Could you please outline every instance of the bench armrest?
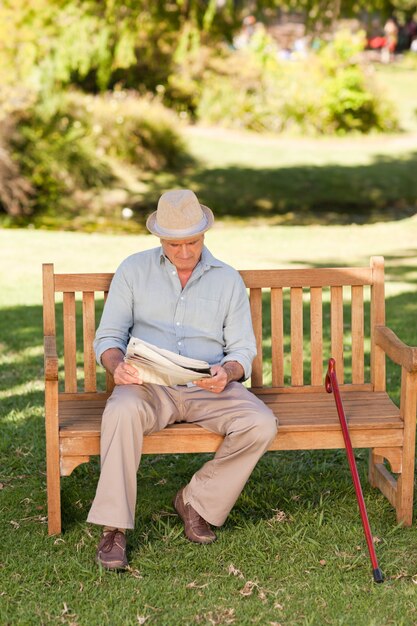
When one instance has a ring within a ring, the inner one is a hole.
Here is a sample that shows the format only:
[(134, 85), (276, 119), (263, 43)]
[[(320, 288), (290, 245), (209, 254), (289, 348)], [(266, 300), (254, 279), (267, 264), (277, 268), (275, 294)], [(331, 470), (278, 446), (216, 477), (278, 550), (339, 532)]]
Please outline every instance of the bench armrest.
[(44, 336), (44, 365), (45, 381), (58, 381), (58, 358), (56, 348), (56, 340), (55, 336)]
[(392, 361), (405, 368), (409, 372), (413, 372), (417, 371), (417, 347), (411, 347), (402, 342), (392, 330), (385, 326), (375, 326), (375, 340), (377, 345), (382, 348), (387, 355)]

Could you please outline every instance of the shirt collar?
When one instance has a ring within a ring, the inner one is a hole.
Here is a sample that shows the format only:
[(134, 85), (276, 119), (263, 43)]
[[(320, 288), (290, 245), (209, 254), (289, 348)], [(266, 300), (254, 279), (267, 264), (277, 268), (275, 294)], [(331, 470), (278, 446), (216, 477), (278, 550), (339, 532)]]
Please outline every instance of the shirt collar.
[[(211, 267), (222, 267), (224, 264), (213, 256), (206, 246), (203, 246), (202, 254), (199, 263), (204, 269), (208, 269)], [(162, 246), (158, 249), (160, 250), (159, 255), (160, 260), (160, 264), (165, 263), (166, 259), (170, 262), (165, 256), (163, 252)]]
[(206, 246), (204, 246), (202, 252), (201, 260), (200, 261), (203, 266), (204, 267), (208, 269), (208, 268), (213, 267), (220, 267), (224, 265), (221, 261), (215, 258), (211, 253)]

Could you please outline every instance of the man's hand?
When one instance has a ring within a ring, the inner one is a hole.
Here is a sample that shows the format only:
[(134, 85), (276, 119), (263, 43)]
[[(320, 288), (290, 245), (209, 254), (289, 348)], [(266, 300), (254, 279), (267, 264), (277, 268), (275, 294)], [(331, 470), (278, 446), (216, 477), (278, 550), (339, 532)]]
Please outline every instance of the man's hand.
[(112, 374), (116, 385), (133, 384), (142, 384), (143, 381), (140, 378), (137, 369), (123, 360), (124, 354), (117, 348), (112, 348), (107, 350), (102, 354), (101, 359), (102, 364), (105, 368), (108, 371)]
[(195, 384), (201, 388), (208, 390), (214, 393), (221, 393), (230, 381), (239, 380), (243, 377), (244, 373), (243, 367), (236, 361), (225, 362), (225, 365), (215, 365), (211, 367), (212, 378), (206, 378), (194, 381)]
[(116, 385), (133, 384), (142, 384), (143, 381), (140, 379), (138, 371), (135, 367), (129, 364), (122, 361), (117, 366), (113, 373), (114, 381)]

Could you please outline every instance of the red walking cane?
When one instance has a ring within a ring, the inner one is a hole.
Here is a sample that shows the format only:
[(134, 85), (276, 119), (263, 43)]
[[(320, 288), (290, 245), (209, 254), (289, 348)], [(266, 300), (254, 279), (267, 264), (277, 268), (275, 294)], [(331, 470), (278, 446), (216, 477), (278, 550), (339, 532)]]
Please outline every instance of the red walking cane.
[(336, 364), (334, 359), (330, 358), (328, 364), (328, 368), (325, 381), (325, 386), (328, 393), (333, 393), (345, 444), (346, 452), (354, 485), (362, 522), (373, 570), (373, 575), (375, 582), (382, 583), (384, 579), (382, 572), (379, 568), (368, 518), (357, 468), (354, 455), (342, 402), (336, 374)]

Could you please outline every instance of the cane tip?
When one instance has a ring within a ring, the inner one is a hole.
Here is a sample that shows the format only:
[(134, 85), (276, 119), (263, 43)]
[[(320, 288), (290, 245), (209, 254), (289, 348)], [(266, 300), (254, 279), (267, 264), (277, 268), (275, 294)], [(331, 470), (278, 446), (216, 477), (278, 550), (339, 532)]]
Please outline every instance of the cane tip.
[(375, 568), (374, 570), (373, 568), (373, 573), (374, 581), (377, 583), (381, 583), (384, 581), (384, 577), (382, 572), (380, 568)]

